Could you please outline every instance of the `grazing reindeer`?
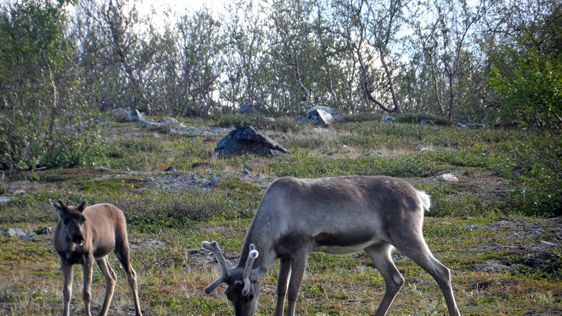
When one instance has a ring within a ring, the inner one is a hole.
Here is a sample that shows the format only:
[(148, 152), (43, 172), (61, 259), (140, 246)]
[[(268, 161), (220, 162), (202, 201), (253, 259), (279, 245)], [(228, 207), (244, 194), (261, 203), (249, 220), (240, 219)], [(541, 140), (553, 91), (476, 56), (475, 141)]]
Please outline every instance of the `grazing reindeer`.
[(64, 276), (63, 299), (63, 312), (65, 316), (69, 315), (73, 281), (72, 264), (81, 264), (83, 268), (83, 298), (87, 315), (91, 315), (90, 306), (91, 287), (94, 261), (96, 261), (106, 280), (106, 290), (104, 302), (101, 310), (100, 315), (107, 315), (108, 310), (114, 291), (116, 276), (107, 259), (107, 255), (113, 250), (120, 261), (128, 277), (129, 284), (133, 293), (136, 315), (142, 315), (138, 296), (137, 283), (137, 276), (130, 263), (128, 238), (125, 218), (123, 212), (112, 204), (97, 204), (86, 207), (86, 202), (82, 202), (78, 207), (67, 206), (60, 199), (57, 203), (50, 201), (54, 208), (58, 211), (59, 219), (54, 235), (53, 244), (59, 255)]
[(282, 315), (288, 280), (288, 314), (294, 316), (297, 296), (309, 254), (315, 251), (337, 254), (347, 254), (362, 250), (366, 252), (385, 280), (386, 291), (375, 315), (384, 316), (405, 281), (392, 261), (391, 251), (394, 246), (428, 272), (437, 282), (443, 292), (450, 315), (460, 315), (453, 294), (449, 269), (434, 258), (422, 236), (423, 213), (430, 208), (430, 197), (402, 179), (379, 176), (351, 176), (314, 179), (281, 178), (272, 183), (262, 199), (252, 224), (246, 235), (239, 263), (235, 268), (227, 261), (216, 242), (203, 242), (201, 247), (215, 254), (223, 274), (205, 289), (206, 294), (210, 293), (223, 282), (227, 283), (226, 295), (233, 305), (236, 315), (253, 315), (257, 306), (261, 278), (275, 259), (280, 258), (280, 269), (277, 290), (278, 297), (275, 315)]

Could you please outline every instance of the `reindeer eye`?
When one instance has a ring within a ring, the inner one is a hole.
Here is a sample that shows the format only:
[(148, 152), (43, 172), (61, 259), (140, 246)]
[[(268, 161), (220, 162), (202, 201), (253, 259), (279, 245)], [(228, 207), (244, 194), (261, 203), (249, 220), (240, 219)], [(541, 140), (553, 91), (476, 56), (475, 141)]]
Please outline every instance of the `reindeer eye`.
[(252, 293), (248, 294), (246, 297), (245, 295), (246, 299), (247, 302), (253, 300), (254, 296), (254, 295), (255, 294)]

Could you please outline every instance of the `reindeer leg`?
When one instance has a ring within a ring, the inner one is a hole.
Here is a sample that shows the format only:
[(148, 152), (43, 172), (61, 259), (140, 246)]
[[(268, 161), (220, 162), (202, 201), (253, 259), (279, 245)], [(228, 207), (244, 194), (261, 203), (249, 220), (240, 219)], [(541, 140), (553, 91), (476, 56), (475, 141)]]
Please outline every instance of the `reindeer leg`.
[(72, 293), (73, 277), (72, 265), (63, 263), (61, 263), (61, 269), (63, 273), (64, 278), (63, 293), (63, 316), (70, 316), (70, 306)]
[(393, 243), (402, 253), (410, 258), (431, 275), (437, 282), (443, 292), (450, 316), (460, 316), (460, 314), (454, 296), (452, 288), (450, 270), (436, 259), (435, 259), (427, 245), (421, 233), (407, 236), (402, 235), (401, 239), (394, 243)]
[(290, 258), (286, 257), (282, 257), (280, 260), (280, 269), (278, 281), (277, 292), (277, 297), (278, 295), (277, 301), (276, 310), (274, 315), (279, 316), (283, 316), (283, 310), (285, 297), (287, 289), (287, 282), (289, 274), (291, 270), (291, 263)]
[(379, 243), (366, 248), (365, 251), (372, 261), (375, 267), (379, 270), (385, 281), (386, 290), (383, 298), (376, 312), (375, 316), (384, 316), (392, 303), (396, 295), (404, 283), (404, 279), (392, 261), (391, 252), (391, 246), (386, 243)]
[(109, 264), (106, 256), (102, 258), (96, 260), (96, 261), (100, 269), (106, 280), (106, 291), (103, 305), (101, 310), (100, 315), (105, 316), (107, 315), (108, 309), (110, 305), (114, 291), (116, 281), (116, 277), (115, 273)]
[(127, 275), (128, 279), (129, 285), (132, 291), (134, 302), (136, 315), (142, 316), (142, 314), (138, 292), (137, 275), (135, 271), (132, 267), (130, 262), (129, 251), (128, 243), (125, 241), (120, 247), (116, 249), (116, 253)]
[(83, 268), (83, 299), (85, 307), (85, 315), (90, 316), (91, 314), (91, 286), (93, 274), (93, 263), (94, 259), (86, 254), (84, 257), (84, 263), (82, 264)]
[(308, 250), (303, 249), (296, 251), (293, 256), (291, 262), (291, 272), (288, 291), (288, 316), (295, 316), (296, 306), (296, 301), (298, 297), (298, 293), (304, 274), (306, 266), (308, 254)]

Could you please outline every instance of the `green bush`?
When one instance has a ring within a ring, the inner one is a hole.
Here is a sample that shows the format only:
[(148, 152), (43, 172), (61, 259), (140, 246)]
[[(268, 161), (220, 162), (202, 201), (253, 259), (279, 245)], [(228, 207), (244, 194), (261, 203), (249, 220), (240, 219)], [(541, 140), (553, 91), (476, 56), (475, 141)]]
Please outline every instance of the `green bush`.
[(559, 55), (552, 57), (529, 47), (527, 53), (505, 51), (515, 55), (511, 65), (501, 65), (493, 64), (490, 71), (488, 82), (492, 90), (498, 97), (503, 121), (509, 124), (515, 119), (524, 126), (536, 126), (560, 129), (560, 117), (562, 113), (562, 63)]
[(9, 129), (0, 128), (0, 169), (13, 169), (26, 170), (39, 167), (52, 168), (67, 168), (84, 166), (105, 162), (104, 141), (98, 129), (91, 127), (82, 128), (68, 127), (64, 129), (56, 130), (50, 135), (47, 130), (47, 126), (37, 126), (30, 128), (20, 126)]
[(448, 126), (451, 125), (451, 122), (444, 118), (436, 116), (436, 115), (417, 113), (405, 113), (397, 116), (396, 119), (397, 122), (404, 123), (419, 124), (422, 120), (426, 119), (430, 120), (436, 125), (444, 126)]
[(98, 130), (91, 129), (84, 132), (70, 133), (62, 131), (58, 132), (54, 141), (51, 142), (46, 151), (45, 155), (40, 158), (38, 166), (49, 168), (70, 168), (90, 165), (101, 164), (105, 163), (104, 141)]
[(560, 163), (560, 157), (562, 157), (562, 148), (559, 140), (555, 140), (560, 137), (552, 134), (541, 139), (537, 139), (535, 144), (522, 144), (518, 146), (517, 157), (518, 164), (516, 170), (520, 172), (516, 177), (521, 183), (522, 187), (515, 190), (514, 195), (515, 202), (522, 212), (529, 215), (551, 215), (558, 216), (562, 215), (562, 177), (561, 179), (562, 169)]

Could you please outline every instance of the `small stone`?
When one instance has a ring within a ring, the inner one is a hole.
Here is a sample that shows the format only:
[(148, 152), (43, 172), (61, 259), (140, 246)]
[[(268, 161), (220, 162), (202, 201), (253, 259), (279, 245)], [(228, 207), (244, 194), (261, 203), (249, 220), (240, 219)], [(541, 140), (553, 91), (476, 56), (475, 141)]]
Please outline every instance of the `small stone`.
[(541, 244), (552, 247), (556, 247), (557, 245), (551, 242), (546, 241), (542, 240), (541, 241), (540, 240)]
[(48, 227), (43, 227), (38, 229), (33, 232), (38, 235), (50, 234), (52, 232), (52, 228), (47, 226)]
[(144, 117), (140, 111), (136, 110), (134, 110), (126, 116), (123, 120), (125, 122), (141, 122), (145, 120)]
[(363, 153), (363, 156), (367, 157), (376, 156), (382, 156), (383, 154), (383, 152), (379, 150), (378, 151), (368, 150)]
[(4, 205), (5, 206), (10, 204), (12, 199), (8, 197), (4, 196), (0, 196), (0, 205)]
[(382, 116), (381, 121), (382, 122), (390, 122), (395, 121), (395, 118), (392, 116), (386, 114)]
[(435, 151), (434, 147), (432, 146), (427, 146), (423, 147), (419, 150), (422, 152), (431, 152)]
[(6, 237), (24, 237), (28, 235), (29, 234), (22, 229), (20, 228), (15, 227), (17, 228), (10, 228), (2, 233), (3, 236)]
[(216, 176), (212, 176), (210, 180), (213, 186), (214, 186), (218, 185), (220, 181), (220, 177), (215, 175)]
[(115, 116), (117, 121), (122, 123), (129, 114), (129, 112), (124, 109), (120, 107), (119, 108), (113, 109), (111, 112), (112, 115)]
[(245, 176), (249, 176), (250, 172), (248, 169), (244, 168), (240, 173), (240, 176), (245, 177)]
[(203, 179), (201, 182), (201, 187), (206, 188), (208, 188), (212, 186), (213, 185), (211, 180), (207, 179)]
[(238, 110), (239, 113), (244, 114), (248, 114), (257, 112), (257, 106), (252, 104), (240, 104)]
[(36, 234), (33, 232), (29, 233), (24, 236), (21, 236), (20, 239), (24, 241), (31, 241), (35, 236), (36, 238)]
[(14, 191), (14, 193), (12, 194), (17, 195), (25, 195), (26, 193), (26, 191), (24, 190), (20, 190), (22, 189)]
[(459, 179), (454, 175), (450, 173), (446, 173), (439, 176), (439, 179), (446, 182), (459, 182)]
[(97, 171), (110, 171), (111, 169), (111, 168), (104, 166), (96, 166), (94, 169)]
[(197, 179), (192, 175), (191, 174), (187, 181), (188, 185), (193, 186), (197, 184)]
[(432, 120), (427, 118), (423, 118), (424, 119), (420, 120), (420, 123), (418, 124), (426, 126), (428, 125), (432, 125), (435, 123)]

